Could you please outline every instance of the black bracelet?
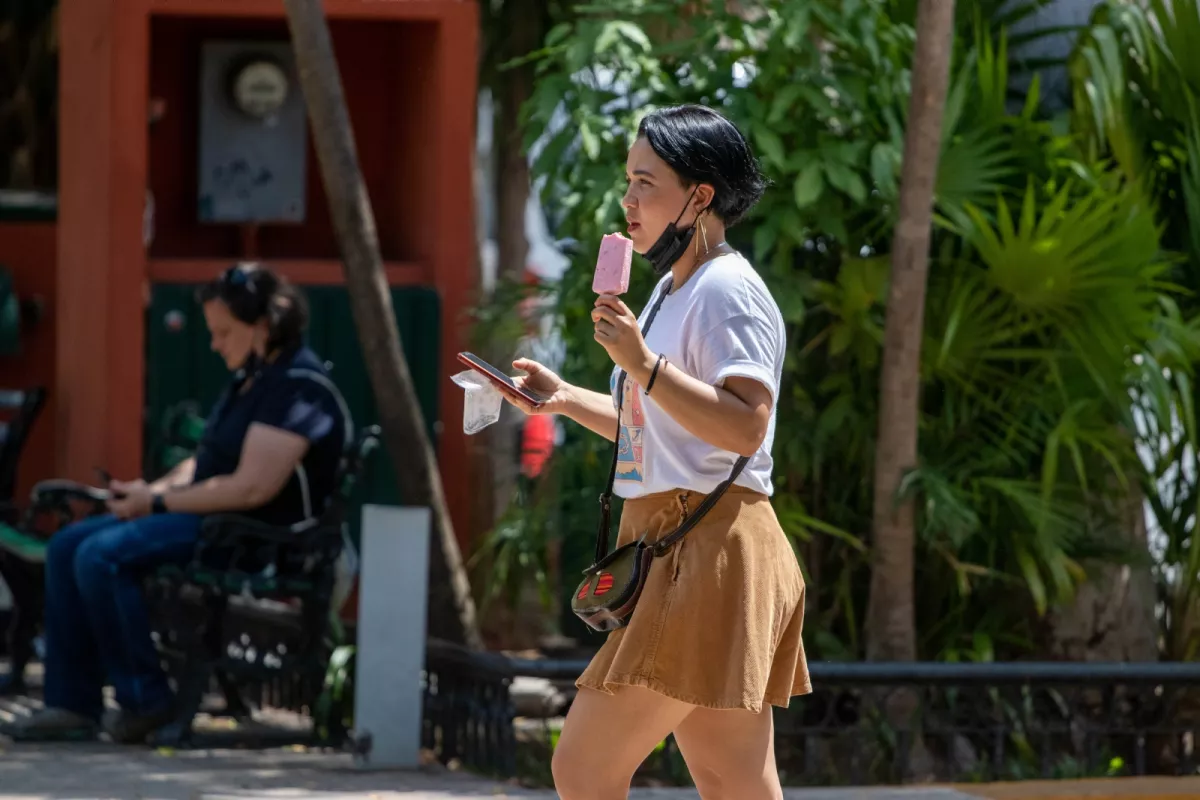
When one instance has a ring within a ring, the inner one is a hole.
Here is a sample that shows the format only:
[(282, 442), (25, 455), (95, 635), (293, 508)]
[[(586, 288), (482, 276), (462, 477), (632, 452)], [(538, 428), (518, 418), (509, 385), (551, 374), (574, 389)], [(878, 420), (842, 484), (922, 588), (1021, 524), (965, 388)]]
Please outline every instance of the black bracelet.
[(163, 514), (168, 512), (165, 502), (165, 497), (161, 494), (157, 493), (153, 495), (151, 507), (151, 514)]
[(658, 358), (650, 376), (644, 391), (645, 395), (648, 396), (654, 384), (660, 369), (660, 367), (666, 360), (664, 354), (659, 354)]

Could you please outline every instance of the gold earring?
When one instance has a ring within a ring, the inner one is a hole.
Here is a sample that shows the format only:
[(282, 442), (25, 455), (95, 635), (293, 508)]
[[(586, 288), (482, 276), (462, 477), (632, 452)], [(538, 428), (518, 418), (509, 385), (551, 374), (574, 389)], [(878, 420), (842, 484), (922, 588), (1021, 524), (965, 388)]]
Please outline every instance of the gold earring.
[(709, 253), (711, 249), (707, 239), (706, 231), (706, 227), (703, 222), (703, 218), (700, 221), (700, 228), (705, 248), (705, 256)]

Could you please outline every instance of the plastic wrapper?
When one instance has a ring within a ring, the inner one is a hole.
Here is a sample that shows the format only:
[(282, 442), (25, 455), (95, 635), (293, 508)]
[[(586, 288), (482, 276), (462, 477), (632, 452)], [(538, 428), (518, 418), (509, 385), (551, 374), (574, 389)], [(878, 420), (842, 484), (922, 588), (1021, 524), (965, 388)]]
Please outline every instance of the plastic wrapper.
[(483, 377), (472, 369), (453, 375), (452, 380), (465, 391), (463, 430), (466, 435), (473, 435), (499, 420), (503, 400), (500, 393)]

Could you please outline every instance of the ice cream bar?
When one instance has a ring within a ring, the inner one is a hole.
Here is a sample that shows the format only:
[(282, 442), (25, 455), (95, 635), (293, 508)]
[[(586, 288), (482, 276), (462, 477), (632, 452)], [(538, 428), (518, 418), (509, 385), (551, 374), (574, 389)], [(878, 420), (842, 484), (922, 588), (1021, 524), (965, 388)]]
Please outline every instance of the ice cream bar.
[(621, 295), (629, 289), (630, 274), (633, 248), (632, 241), (619, 233), (605, 234), (600, 245), (593, 283), (593, 291), (599, 294)]

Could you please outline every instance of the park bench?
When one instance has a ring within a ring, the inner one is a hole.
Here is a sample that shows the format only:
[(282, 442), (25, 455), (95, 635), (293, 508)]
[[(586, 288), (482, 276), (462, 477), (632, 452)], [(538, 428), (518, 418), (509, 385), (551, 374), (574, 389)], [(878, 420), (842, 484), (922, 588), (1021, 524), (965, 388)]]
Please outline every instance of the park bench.
[[(314, 729), (303, 740), (333, 747), (361, 746), (352, 736), (355, 668), (352, 631), (342, 631), (328, 599), (334, 562), (342, 550), (341, 527), (371, 450), (377, 446), (377, 428), (364, 431), (344, 463), (341, 491), (318, 525), (296, 535), (230, 516), (211, 521), (193, 563), (182, 569), (166, 569), (148, 579), (156, 640), (173, 677), (187, 700), (174, 722), (155, 736), (158, 744), (183, 743), (191, 739), (191, 721), (197, 707), (196, 691), (215, 691), (225, 697), (220, 713), (244, 719), (254, 704), (309, 713)], [(423, 745), (445, 763), (458, 761), (486, 773), (510, 774), (513, 708), (507, 691), (511, 677), (501, 657), (430, 639), (426, 646), (426, 674), (422, 682), (424, 700)], [(106, 510), (104, 492), (72, 481), (50, 480), (37, 484), (25, 513), (11, 518), (11, 539), (0, 555), (17, 550), (22, 563), (37, 570), (38, 598), (25, 604), (35, 627), (41, 620), (40, 573), (49, 533), (74, 520)], [(171, 408), (161, 422), (150, 455), (154, 473), (164, 472), (193, 453), (205, 425), (194, 403)], [(223, 545), (232, 546), (236, 558), (222, 569), (205, 563), (209, 554), (216, 556)], [(243, 729), (234, 734), (238, 744), (253, 744)], [(276, 744), (280, 737), (265, 732), (263, 744)], [(264, 546), (267, 558), (254, 560)], [(303, 553), (313, 556), (306, 570)]]
[[(337, 490), (320, 517), (294, 526), (272, 526), (239, 514), (213, 514), (205, 519), (193, 559), (183, 567), (167, 566), (147, 577), (146, 584), (156, 645), (177, 688), (177, 713), (174, 720), (154, 735), (157, 744), (176, 746), (190, 742), (192, 722), (210, 688), (224, 694), (223, 714), (245, 721), (255, 704), (312, 712), (321, 691), (330, 656), (343, 637), (333, 604), (337, 565), (347, 539), (348, 514), (372, 453), (379, 447), (379, 429), (374, 425), (362, 430), (344, 455), (338, 469)], [(48, 480), (35, 486), (28, 510), (0, 537), (0, 550), (24, 563), (25, 568), (41, 570), (49, 537), (46, 533), (83, 516), (105, 512), (105, 491), (72, 481)], [(157, 459), (168, 468), (191, 453), (202, 429), (188, 408), (168, 417)], [(41, 618), (40, 591), (36, 607), (25, 605), (34, 621)], [(344, 736), (344, 728), (315, 725), (314, 729)], [(35, 525), (49, 516), (51, 525)]]
[[(18, 668), (32, 655), (32, 643), (40, 616), (38, 612), (40, 579), (37, 566), (23, 563), (10, 549), (18, 546), (21, 538), (17, 533), (20, 522), (20, 511), (14, 499), (20, 460), (34, 423), (44, 408), (47, 393), (40, 386), (23, 390), (0, 390), (0, 412), (6, 417), (0, 423), (0, 573), (13, 596), (14, 604), (6, 619), (0, 619), (0, 646), (8, 646), (13, 652), (7, 653)], [(13, 686), (20, 688), (19, 677)]]
[(311, 712), (320, 694), (331, 654), (341, 638), (334, 605), (335, 572), (347, 538), (348, 514), (371, 455), (379, 446), (379, 429), (374, 426), (364, 429), (343, 458), (339, 468), (338, 489), (323, 513), (317, 519), (292, 526), (271, 526), (239, 514), (216, 514), (206, 517), (192, 562), (182, 567), (166, 566), (148, 579), (147, 586), (158, 648), (177, 686), (178, 711), (174, 721), (154, 734), (154, 744), (176, 746), (190, 742), (192, 721), (214, 680), (225, 696), (224, 715), (248, 720), (253, 700), (271, 699), (270, 705)]
[(17, 513), (14, 498), (20, 458), (34, 423), (45, 405), (46, 393), (40, 386), (23, 390), (12, 390), (0, 389), (0, 411), (7, 417), (6, 421), (0, 421), (0, 518), (10, 523), (15, 522)]

